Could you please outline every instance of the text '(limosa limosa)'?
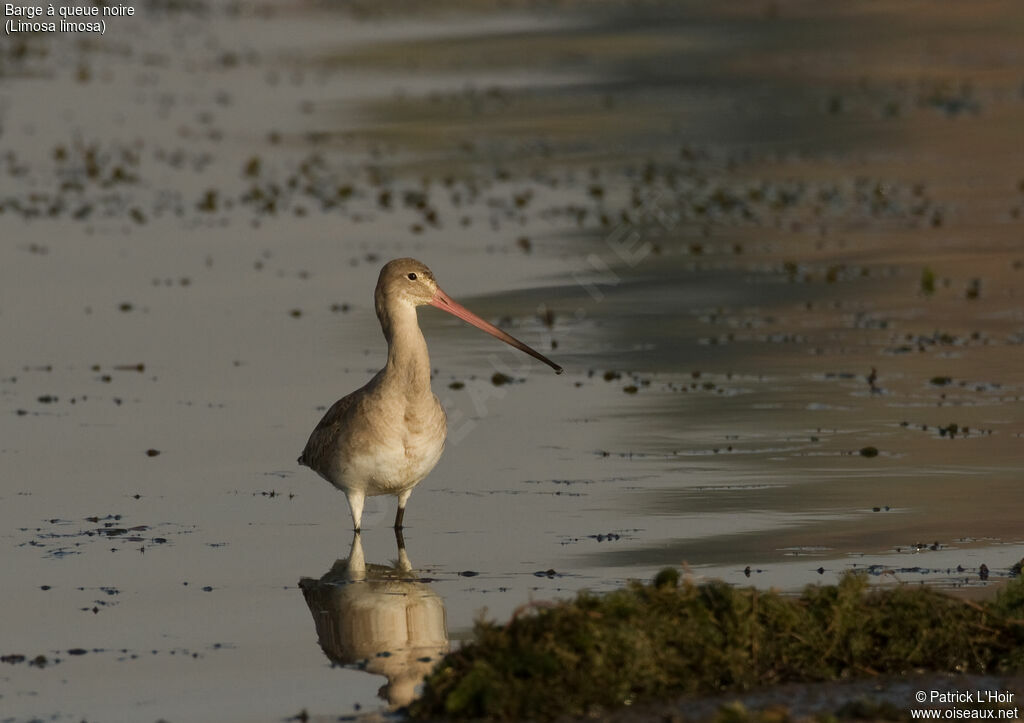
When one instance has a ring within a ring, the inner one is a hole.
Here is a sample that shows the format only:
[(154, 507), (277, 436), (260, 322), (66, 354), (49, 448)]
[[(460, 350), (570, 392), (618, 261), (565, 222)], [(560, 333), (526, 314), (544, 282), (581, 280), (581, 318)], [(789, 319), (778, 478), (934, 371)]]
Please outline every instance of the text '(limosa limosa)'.
[(545, 363), (561, 374), (562, 368), (543, 355), (455, 302), (439, 287), (428, 267), (415, 259), (403, 258), (390, 261), (381, 270), (375, 291), (375, 307), (388, 347), (387, 364), (365, 386), (335, 402), (312, 432), (298, 462), (309, 467), (346, 494), (356, 532), (360, 529), (365, 496), (394, 495), (399, 499), (394, 528), (402, 529), (405, 507), (413, 488), (429, 474), (442, 455), (447, 431), (445, 411), (430, 387), (430, 366), (427, 345), (418, 324), (416, 307), (429, 304), (452, 314)]

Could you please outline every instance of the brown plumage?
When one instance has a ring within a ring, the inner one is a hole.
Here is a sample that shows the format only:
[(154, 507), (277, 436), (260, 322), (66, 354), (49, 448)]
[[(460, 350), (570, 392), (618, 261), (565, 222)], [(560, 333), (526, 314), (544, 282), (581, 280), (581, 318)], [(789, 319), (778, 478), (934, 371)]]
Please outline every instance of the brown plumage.
[(404, 258), (391, 261), (381, 269), (375, 292), (375, 308), (388, 344), (387, 364), (365, 386), (335, 402), (316, 426), (298, 460), (345, 493), (352, 513), (354, 529), (359, 530), (366, 495), (396, 494), (399, 503), (394, 527), (402, 528), (405, 506), (412, 489), (434, 468), (443, 450), (446, 432), (446, 416), (430, 385), (430, 362), (426, 344), (417, 322), (416, 307), (429, 304), (445, 310), (546, 363), (560, 373), (563, 369), (542, 355), (454, 302), (438, 286), (431, 271), (416, 259)]

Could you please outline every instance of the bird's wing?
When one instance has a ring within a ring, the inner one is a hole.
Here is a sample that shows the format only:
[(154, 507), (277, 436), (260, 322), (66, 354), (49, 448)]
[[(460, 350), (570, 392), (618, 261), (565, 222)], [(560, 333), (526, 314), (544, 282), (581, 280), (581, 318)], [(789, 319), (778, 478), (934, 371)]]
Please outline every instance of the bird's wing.
[(302, 453), (297, 460), (299, 464), (307, 466), (319, 471), (320, 463), (326, 460), (330, 451), (334, 445), (338, 434), (347, 413), (357, 400), (357, 395), (353, 393), (346, 396), (335, 402), (325, 414), (311, 434)]

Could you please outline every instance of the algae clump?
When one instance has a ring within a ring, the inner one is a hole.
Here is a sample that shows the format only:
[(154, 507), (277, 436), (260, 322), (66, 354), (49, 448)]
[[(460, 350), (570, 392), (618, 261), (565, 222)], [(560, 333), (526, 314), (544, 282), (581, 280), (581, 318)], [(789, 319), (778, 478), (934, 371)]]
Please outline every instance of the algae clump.
[(923, 586), (870, 589), (865, 576), (850, 573), (834, 586), (808, 586), (799, 597), (730, 586), (721, 582), (676, 585), (674, 576), (663, 570), (653, 585), (631, 583), (627, 588), (602, 595), (581, 592), (575, 600), (537, 608), (528, 615), (517, 615), (505, 625), (479, 620), (472, 640), (446, 657), (425, 682), (424, 695), (409, 708), (413, 717), (551, 719), (562, 716), (580, 716), (633, 703), (683, 695), (710, 694), (795, 681), (827, 681), (850, 677), (921, 670), (958, 672), (999, 673), (1024, 670), (1024, 579), (1012, 580), (994, 601), (984, 604), (962, 601)]

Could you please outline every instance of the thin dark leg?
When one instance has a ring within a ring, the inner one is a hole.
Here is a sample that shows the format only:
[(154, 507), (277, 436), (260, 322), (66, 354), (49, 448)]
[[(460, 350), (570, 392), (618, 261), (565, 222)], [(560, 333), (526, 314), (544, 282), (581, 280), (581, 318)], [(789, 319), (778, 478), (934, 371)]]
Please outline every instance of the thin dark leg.
[(397, 510), (394, 527), (397, 531), (403, 529), (403, 522), (405, 509), (404, 506), (399, 506)]
[(397, 546), (398, 550), (401, 551), (405, 549), (405, 542), (403, 533), (401, 528), (395, 528), (395, 534)]

